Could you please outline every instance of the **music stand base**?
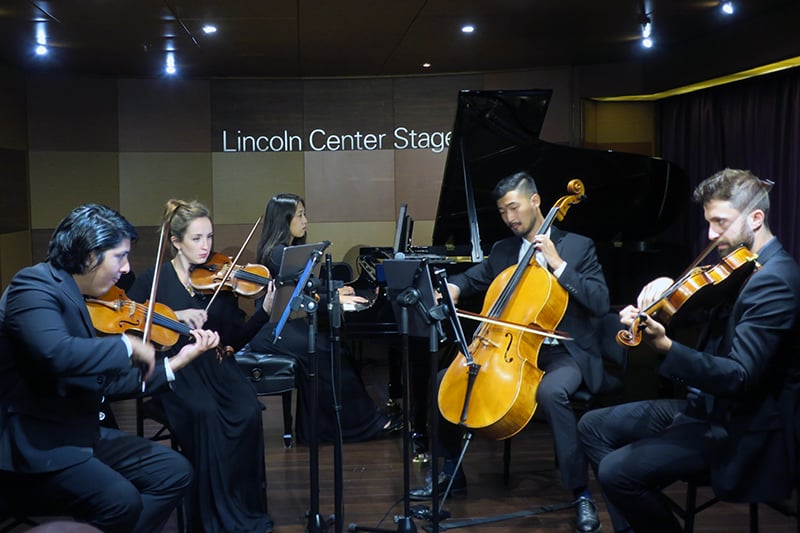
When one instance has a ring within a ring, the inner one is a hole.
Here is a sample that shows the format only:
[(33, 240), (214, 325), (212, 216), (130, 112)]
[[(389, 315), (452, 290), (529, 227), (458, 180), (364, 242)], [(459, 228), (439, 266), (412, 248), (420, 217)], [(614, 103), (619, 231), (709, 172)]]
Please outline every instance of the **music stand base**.
[(334, 521), (334, 517), (330, 516), (326, 518), (319, 514), (312, 515), (314, 516), (309, 515), (305, 533), (326, 533)]
[(396, 517), (396, 519), (398, 526), (395, 530), (383, 528), (375, 528), (356, 525), (358, 524), (350, 524), (348, 531), (352, 532), (359, 531), (375, 533), (417, 533), (417, 528), (411, 517)]
[[(441, 523), (438, 527), (442, 531), (453, 529), (470, 527), (513, 519), (531, 517), (550, 512), (558, 511), (574, 507), (575, 502), (548, 505), (544, 505), (534, 509), (501, 515), (464, 519)], [(428, 526), (423, 526), (424, 530), (429, 532), (433, 529)]]

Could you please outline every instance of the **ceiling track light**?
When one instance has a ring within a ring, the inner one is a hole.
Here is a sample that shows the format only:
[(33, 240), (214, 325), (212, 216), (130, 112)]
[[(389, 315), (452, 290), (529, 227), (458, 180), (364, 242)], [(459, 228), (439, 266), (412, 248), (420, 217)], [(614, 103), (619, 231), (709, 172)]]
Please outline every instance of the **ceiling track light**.
[(645, 48), (650, 48), (653, 46), (653, 42), (651, 38), (652, 30), (652, 24), (651, 20), (649, 16), (645, 15), (642, 20), (641, 24), (642, 44)]
[(725, 0), (727, 1), (720, 2), (720, 8), (722, 12), (726, 15), (732, 15), (734, 12), (734, 6), (732, 1), (730, 0)]

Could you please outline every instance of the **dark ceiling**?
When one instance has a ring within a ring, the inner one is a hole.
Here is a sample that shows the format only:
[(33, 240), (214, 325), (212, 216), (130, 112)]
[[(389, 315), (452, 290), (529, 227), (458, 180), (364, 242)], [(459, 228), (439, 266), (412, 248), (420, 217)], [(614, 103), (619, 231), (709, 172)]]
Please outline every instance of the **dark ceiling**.
[[(1, 0), (0, 5), (0, 62), (25, 71), (59, 71), (97, 75), (161, 77), (167, 50), (173, 48), (180, 77), (323, 77), (439, 74), (647, 60), (670, 49), (705, 42), (734, 31), (737, 26), (753, 25), (798, 0), (734, 0), (736, 11), (731, 17), (722, 15), (716, 0), (183, 0)], [(655, 48), (647, 51), (640, 46), (640, 23), (643, 11), (651, 15)], [(49, 53), (41, 58), (34, 54), (37, 26), (44, 26)], [(213, 23), (219, 29), (213, 36), (202, 33), (202, 24)], [(459, 30), (466, 22), (475, 25), (475, 33), (466, 36)]]

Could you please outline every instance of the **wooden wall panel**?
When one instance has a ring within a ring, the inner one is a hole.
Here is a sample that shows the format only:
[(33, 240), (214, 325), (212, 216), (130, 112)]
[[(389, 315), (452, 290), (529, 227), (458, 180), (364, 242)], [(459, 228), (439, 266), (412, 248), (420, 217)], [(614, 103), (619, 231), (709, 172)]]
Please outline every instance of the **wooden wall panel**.
[[(327, 135), (346, 134), (356, 132), (377, 134), (391, 132), (393, 128), (393, 108), (392, 79), (354, 79), (352, 80), (309, 80), (304, 83), (304, 136), (307, 140), (312, 130), (317, 128), (325, 130)], [(321, 136), (317, 136), (316, 146), (321, 146)]]
[(120, 183), (118, 177), (118, 154), (114, 152), (73, 152), (51, 151), (30, 151), (29, 157), (30, 194), (31, 212), (31, 227), (35, 229), (44, 228), (54, 228), (73, 208), (85, 203), (101, 203), (116, 209), (120, 209)]
[(214, 218), (216, 224), (236, 224), (253, 223), (264, 211), (268, 199), (281, 192), (290, 192), (301, 196), (305, 196), (304, 158), (301, 152), (276, 153), (224, 153), (214, 152), (212, 156), (213, 174)]
[(119, 101), (119, 150), (123, 152), (210, 152), (210, 115), (209, 80), (140, 80), (126, 79), (118, 81)]
[(23, 75), (0, 65), (0, 147), (8, 149), (25, 150), (27, 145), (26, 86)]
[(412, 151), (398, 151), (395, 156), (395, 186), (396, 206), (399, 210), (399, 204), (408, 203), (409, 214), (416, 220), (426, 219), (431, 220), (435, 218), (446, 160), (446, 152), (436, 153), (424, 150), (416, 150)]
[(0, 234), (0, 292), (5, 289), (17, 271), (31, 264), (31, 236), (29, 230), (18, 232)]
[(319, 222), (352, 222), (394, 220), (394, 151), (385, 150), (370, 152), (305, 152), (305, 197), (310, 219)]
[(28, 106), (30, 149), (41, 151), (65, 151), (114, 152), (118, 151), (117, 86), (114, 80), (90, 78), (70, 78), (49, 76), (33, 78), (29, 83), (28, 96)]
[(213, 200), (211, 170), (211, 156), (210, 152), (202, 153), (123, 153), (119, 153), (119, 180), (120, 210), (134, 225), (145, 224), (158, 225), (160, 221), (166, 201), (172, 198), (187, 200), (197, 199), (213, 210)]
[(0, 190), (4, 191), (0, 197), (0, 233), (16, 232), (28, 229), (30, 224), (29, 213), (29, 192), (27, 170), (27, 156), (25, 151), (0, 148)]
[[(264, 80), (212, 80), (210, 86), (211, 130), (211, 143), (213, 152), (231, 151), (237, 146), (233, 136), (237, 134), (259, 136), (280, 136), (285, 134), (303, 136), (303, 81), (294, 81)], [(223, 146), (223, 131), (225, 131), (227, 141)]]

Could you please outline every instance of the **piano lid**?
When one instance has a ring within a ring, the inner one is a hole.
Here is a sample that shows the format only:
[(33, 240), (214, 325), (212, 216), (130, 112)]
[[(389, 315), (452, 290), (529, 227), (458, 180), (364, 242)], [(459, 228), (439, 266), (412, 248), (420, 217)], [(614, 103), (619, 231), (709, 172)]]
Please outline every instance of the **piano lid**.
[(500, 218), (490, 192), (501, 178), (525, 169), (536, 179), (545, 215), (556, 200), (567, 193), (566, 186), (570, 179), (579, 178), (585, 185), (586, 199), (571, 209), (559, 227), (585, 235), (597, 241), (643, 241), (656, 236), (675, 220), (686, 204), (689, 196), (688, 178), (682, 170), (667, 161), (642, 155), (570, 147), (541, 141), (539, 137), (552, 92), (538, 89), (503, 91), (461, 91), (435, 219), (432, 242), (435, 248), (443, 247), (447, 255), (470, 255), (475, 263), (483, 259), (494, 242), (511, 234)]

